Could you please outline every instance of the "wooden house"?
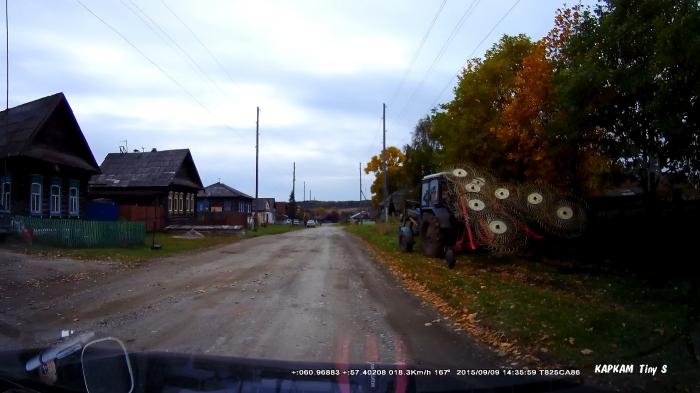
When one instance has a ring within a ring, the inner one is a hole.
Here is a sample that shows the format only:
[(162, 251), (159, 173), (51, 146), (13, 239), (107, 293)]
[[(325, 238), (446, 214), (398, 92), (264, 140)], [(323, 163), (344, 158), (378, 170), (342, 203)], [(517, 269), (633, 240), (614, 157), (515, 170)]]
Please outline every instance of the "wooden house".
[(11, 108), (0, 113), (0, 204), (3, 210), (15, 215), (37, 216), (44, 217), (78, 218), (84, 215), (87, 188), (90, 177), (100, 171), (95, 159), (66, 98), (63, 93), (58, 93)]
[(274, 224), (276, 221), (275, 198), (258, 198), (253, 201), (253, 209), (257, 217), (259, 224)]
[(223, 183), (217, 182), (206, 187), (197, 194), (197, 213), (226, 213), (233, 212), (249, 214), (252, 213), (252, 205), (254, 198)]
[(192, 222), (196, 212), (195, 202), (197, 193), (204, 188), (189, 149), (166, 150), (158, 151), (154, 150), (147, 152), (115, 153), (108, 154), (101, 166), (101, 173), (91, 178), (89, 192), (92, 197), (111, 199), (122, 207), (126, 206), (141, 207), (158, 207), (163, 213), (158, 219), (164, 218), (166, 224), (179, 224)]

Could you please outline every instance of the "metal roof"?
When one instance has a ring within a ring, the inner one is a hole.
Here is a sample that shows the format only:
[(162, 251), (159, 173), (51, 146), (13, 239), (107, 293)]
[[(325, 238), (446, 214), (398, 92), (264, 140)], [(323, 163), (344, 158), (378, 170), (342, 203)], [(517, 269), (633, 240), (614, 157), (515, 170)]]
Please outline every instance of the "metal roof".
[(229, 186), (221, 182), (217, 182), (206, 187), (196, 195), (201, 198), (213, 197), (211, 198), (226, 197), (237, 197), (249, 199), (253, 199), (253, 197), (248, 195)]
[(440, 173), (436, 173), (424, 176), (422, 180), (427, 180), (435, 178), (443, 177), (446, 175), (450, 174), (450, 172), (438, 172)]
[(124, 153), (109, 153), (100, 167), (102, 174), (94, 175), (90, 180), (90, 186), (97, 187), (123, 188), (130, 187), (167, 187), (171, 185), (178, 185), (201, 189), (203, 188), (199, 175), (190, 153), (189, 149), (176, 149), (159, 151)]

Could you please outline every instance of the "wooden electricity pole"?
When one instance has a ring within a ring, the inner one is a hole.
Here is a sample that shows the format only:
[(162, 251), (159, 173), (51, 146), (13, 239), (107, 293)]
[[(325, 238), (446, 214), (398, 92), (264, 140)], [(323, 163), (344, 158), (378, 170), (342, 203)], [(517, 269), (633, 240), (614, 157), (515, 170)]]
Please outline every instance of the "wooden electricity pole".
[(389, 212), (388, 207), (388, 200), (389, 196), (388, 189), (387, 164), (386, 145), (386, 129), (385, 125), (386, 115), (386, 105), (387, 104), (383, 103), (383, 114), (382, 118), (383, 138), (383, 148), (382, 152), (383, 158), (383, 167), (384, 177), (383, 181), (384, 195), (385, 197), (384, 202), (385, 218), (385, 222), (388, 222), (388, 216)]
[[(257, 107), (256, 112), (256, 146), (255, 169), (256, 173), (255, 174), (255, 199), (254, 206), (257, 208), (259, 204), (258, 199), (258, 188), (259, 174), (258, 170), (259, 152), (259, 114), (261, 108)], [(258, 215), (254, 208), (253, 230), (257, 231), (257, 226)]]

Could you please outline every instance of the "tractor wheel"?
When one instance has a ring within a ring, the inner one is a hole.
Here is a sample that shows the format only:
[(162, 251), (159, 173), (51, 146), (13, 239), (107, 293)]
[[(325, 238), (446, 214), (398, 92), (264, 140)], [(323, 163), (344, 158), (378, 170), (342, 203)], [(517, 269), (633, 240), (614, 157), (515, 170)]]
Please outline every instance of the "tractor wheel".
[(444, 235), (438, 219), (433, 214), (427, 213), (423, 215), (421, 230), (421, 244), (423, 253), (425, 256), (437, 258), (441, 257), (444, 251)]
[(455, 267), (456, 261), (455, 257), (454, 250), (450, 249), (448, 249), (445, 253), (446, 264), (449, 269), (453, 269)]

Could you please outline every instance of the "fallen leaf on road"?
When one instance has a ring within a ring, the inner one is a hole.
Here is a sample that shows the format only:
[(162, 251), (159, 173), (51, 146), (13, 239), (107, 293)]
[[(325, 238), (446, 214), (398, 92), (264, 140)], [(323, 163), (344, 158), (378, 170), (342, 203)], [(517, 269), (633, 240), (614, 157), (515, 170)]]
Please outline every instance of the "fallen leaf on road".
[(432, 326), (432, 323), (430, 322), (428, 322), (423, 325), (427, 327), (429, 326)]
[(580, 351), (582, 355), (590, 355), (594, 352), (592, 350), (588, 349), (584, 349)]
[(79, 318), (74, 318), (73, 320), (74, 322), (78, 322), (79, 320)]

